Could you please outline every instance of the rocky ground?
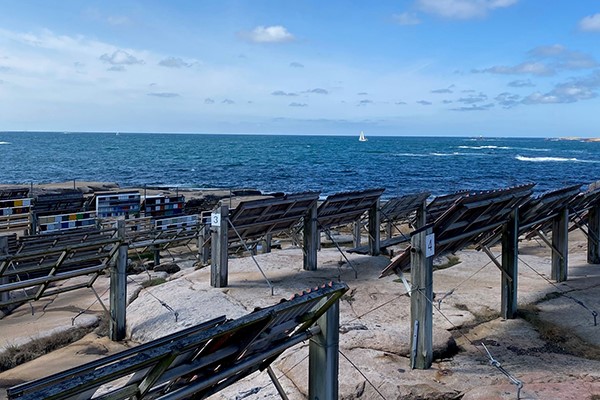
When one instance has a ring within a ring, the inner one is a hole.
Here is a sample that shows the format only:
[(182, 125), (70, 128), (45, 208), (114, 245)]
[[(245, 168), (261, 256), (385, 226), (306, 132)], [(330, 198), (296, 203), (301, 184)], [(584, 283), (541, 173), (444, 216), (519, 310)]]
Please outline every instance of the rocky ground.
[[(332, 280), (343, 280), (350, 288), (340, 303), (340, 399), (517, 399), (517, 387), (495, 367), (491, 366), (481, 342), (505, 369), (523, 384), (521, 399), (600, 399), (600, 326), (595, 326), (591, 310), (600, 311), (600, 266), (586, 264), (584, 237), (574, 234), (570, 244), (569, 281), (559, 284), (549, 284), (551, 253), (536, 242), (522, 243), (519, 268), (519, 318), (507, 321), (500, 318), (500, 272), (483, 253), (467, 250), (457, 253), (459, 264), (444, 268), (445, 259), (439, 260), (440, 268), (434, 272), (434, 290), (437, 300), (434, 312), (434, 335), (435, 361), (430, 370), (411, 370), (409, 357), (410, 335), (410, 300), (402, 283), (397, 277), (377, 278), (389, 260), (385, 256), (375, 257), (346, 254), (358, 274), (358, 278), (336, 249), (324, 248), (318, 253), (319, 269), (313, 273), (302, 270), (302, 251), (285, 243), (283, 249), (255, 257), (275, 287), (274, 297), (250, 256), (230, 259), (229, 288), (217, 289), (209, 287), (210, 268), (195, 268), (193, 258), (173, 255), (181, 270), (168, 276), (165, 272), (129, 276), (128, 342), (115, 343), (93, 333), (70, 345), (0, 374), (0, 387), (5, 388), (20, 382), (38, 378), (112, 353), (223, 314), (235, 319), (257, 307), (269, 306), (302, 290)], [(55, 335), (76, 325), (93, 326), (102, 318), (102, 310), (92, 292), (85, 289), (22, 307), (0, 321), (0, 351), (18, 347), (35, 337)], [(307, 343), (285, 352), (273, 365), (291, 399), (304, 399), (307, 392)], [(280, 398), (264, 372), (256, 374), (212, 397), (216, 399), (273, 399)], [(107, 279), (100, 279), (95, 286), (102, 298), (108, 303)], [(142, 281), (162, 276), (167, 282), (142, 289)], [(176, 321), (172, 311), (160, 305), (161, 300), (179, 314)], [(0, 398), (6, 394), (0, 389)]]

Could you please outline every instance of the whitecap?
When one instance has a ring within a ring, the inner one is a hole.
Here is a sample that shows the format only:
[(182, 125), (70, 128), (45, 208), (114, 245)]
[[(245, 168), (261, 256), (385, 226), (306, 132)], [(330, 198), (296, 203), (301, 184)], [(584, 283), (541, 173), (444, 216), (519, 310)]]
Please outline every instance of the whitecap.
[(394, 156), (403, 157), (427, 157), (428, 155), (429, 154), (417, 153), (395, 153)]
[(473, 157), (489, 156), (489, 154), (472, 152), (470, 153), (462, 152), (442, 153), (437, 152), (433, 152), (428, 155), (443, 157), (452, 156), (475, 156)]
[(486, 145), (484, 146), (458, 146), (458, 148), (465, 149), (511, 149), (511, 147), (504, 146)]
[(546, 152), (551, 150), (548, 148), (529, 148), (517, 147), (514, 149), (519, 150), (531, 151)]
[(10, 142), (0, 141), (0, 145), (7, 145), (12, 144)]
[(576, 158), (556, 157), (528, 157), (517, 155), (515, 158), (520, 161), (533, 162), (569, 162), (592, 163), (596, 163), (599, 161), (585, 160), (581, 160)]

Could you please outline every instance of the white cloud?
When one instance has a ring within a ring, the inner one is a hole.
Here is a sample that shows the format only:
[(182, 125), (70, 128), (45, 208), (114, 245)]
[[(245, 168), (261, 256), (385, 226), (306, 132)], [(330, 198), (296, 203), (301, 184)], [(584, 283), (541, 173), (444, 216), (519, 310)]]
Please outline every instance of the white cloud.
[(123, 50), (116, 50), (110, 55), (106, 53), (100, 56), (100, 60), (101, 60), (112, 65), (127, 65), (144, 64), (144, 60), (138, 58), (134, 56)]
[(455, 111), (465, 112), (472, 111), (485, 111), (490, 109), (494, 107), (494, 103), (487, 103), (489, 104), (477, 105), (473, 104), (469, 106), (464, 106), (456, 108), (453, 108), (450, 110)]
[(280, 25), (274, 26), (258, 26), (253, 30), (249, 32), (241, 32), (240, 37), (251, 42), (258, 43), (276, 43), (289, 42), (294, 40), (295, 38), (292, 34), (288, 32), (286, 28)]
[(496, 96), (495, 99), (503, 108), (508, 109), (512, 108), (516, 106), (520, 103), (521, 98), (522, 97), (516, 94), (505, 92), (503, 92)]
[(299, 96), (295, 93), (291, 92), (287, 92), (280, 90), (276, 90), (271, 93), (271, 95), (276, 96), (291, 96), (289, 97)]
[(584, 17), (579, 23), (579, 29), (583, 31), (596, 32), (600, 32), (600, 13)]
[(473, 72), (478, 73), (482, 73), (484, 72), (498, 74), (528, 74), (540, 76), (549, 76), (555, 74), (555, 70), (543, 63), (539, 62), (526, 62), (513, 66), (494, 66), (489, 68), (478, 70), (473, 70)]
[(550, 91), (546, 93), (536, 92), (523, 99), (523, 103), (528, 104), (545, 104), (568, 103), (572, 103), (585, 100), (589, 100), (598, 97), (597, 91), (600, 87), (600, 72), (596, 72), (588, 76), (577, 79), (573, 79), (567, 82), (558, 84)]
[(171, 68), (188, 68), (193, 66), (197, 64), (197, 62), (196, 61), (188, 62), (180, 58), (174, 57), (167, 57), (169, 58), (162, 59), (158, 64), (158, 65)]
[(460, 98), (456, 101), (466, 104), (473, 104), (486, 101), (487, 99), (487, 95), (484, 95), (486, 94), (480, 92), (479, 94), (472, 94), (465, 97)]
[(505, 8), (516, 4), (519, 0), (417, 0), (417, 6), (424, 12), (451, 19), (468, 19), (485, 17), (489, 12), (499, 8)]
[(453, 93), (452, 89), (450, 88), (441, 88), (443, 89), (438, 89), (432, 90), (429, 92), (436, 94), (449, 94)]
[(408, 26), (413, 25), (417, 25), (421, 23), (421, 20), (417, 17), (416, 13), (403, 12), (405, 13), (398, 14), (394, 14), (393, 17), (394, 21), (399, 24), (402, 25)]
[(570, 50), (558, 44), (547, 46), (539, 46), (528, 51), (529, 60), (513, 66), (505, 66), (499, 65), (484, 69), (474, 70), (471, 72), (478, 73), (509, 74), (528, 74), (536, 76), (551, 76), (556, 74), (561, 71), (570, 70), (577, 70), (592, 69), (598, 67), (600, 64), (590, 55), (577, 51)]
[(531, 80), (527, 79), (528, 80), (515, 80), (508, 83), (507, 85), (511, 87), (517, 87), (515, 88), (524, 87), (534, 87), (535, 85)]
[(528, 54), (533, 58), (540, 60), (542, 59), (549, 60), (556, 69), (564, 69), (568, 70), (587, 69), (595, 68), (599, 65), (592, 56), (581, 52), (570, 50), (563, 46), (558, 44), (548, 46), (539, 46), (529, 51)]
[(169, 92), (154, 92), (146, 94), (149, 96), (164, 98), (172, 98), (181, 96), (177, 93)]
[(308, 93), (322, 94), (326, 95), (330, 93), (325, 89), (321, 88), (320, 88), (316, 88), (305, 91)]

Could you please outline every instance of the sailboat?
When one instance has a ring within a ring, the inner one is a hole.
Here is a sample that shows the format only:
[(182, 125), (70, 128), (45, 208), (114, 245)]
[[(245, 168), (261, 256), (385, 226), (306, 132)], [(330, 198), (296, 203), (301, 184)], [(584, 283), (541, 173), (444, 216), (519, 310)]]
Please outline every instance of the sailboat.
[(360, 132), (359, 141), (364, 142), (368, 141), (368, 140), (365, 136), (363, 131)]

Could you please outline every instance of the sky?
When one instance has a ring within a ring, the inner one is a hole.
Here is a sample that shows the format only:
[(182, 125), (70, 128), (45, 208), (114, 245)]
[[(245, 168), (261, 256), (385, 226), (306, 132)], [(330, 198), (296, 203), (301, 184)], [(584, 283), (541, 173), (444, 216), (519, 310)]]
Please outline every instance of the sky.
[(91, 1), (0, 0), (0, 131), (70, 131), (358, 135), (361, 130), (368, 136), (447, 136), (600, 137), (600, 0), (516, 0), (278, 1), (249, 0), (189, 1), (118, 0)]

